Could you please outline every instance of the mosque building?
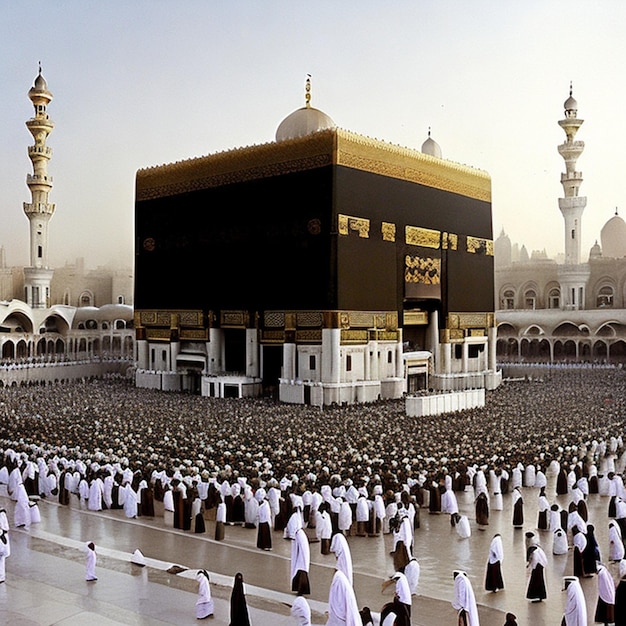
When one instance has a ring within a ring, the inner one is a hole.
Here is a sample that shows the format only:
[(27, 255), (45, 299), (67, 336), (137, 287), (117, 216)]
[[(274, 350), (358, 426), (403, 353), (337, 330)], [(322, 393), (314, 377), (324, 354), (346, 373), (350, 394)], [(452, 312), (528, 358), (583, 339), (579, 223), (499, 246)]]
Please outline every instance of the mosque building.
[(488, 173), (444, 159), (436, 142), (430, 136), (419, 151), (390, 144), (338, 128), (327, 114), (311, 106), (310, 80), (306, 80), (305, 105), (279, 123), (274, 141), (137, 171), (135, 219), (136, 230), (135, 307), (137, 386), (170, 390), (185, 390), (216, 398), (273, 394), (284, 402), (324, 405), (394, 398), (426, 386), (439, 389), (494, 388), (500, 381), (495, 362), (491, 181)]
[[(132, 295), (132, 277), (129, 272), (102, 271), (86, 272), (82, 263), (55, 271), (49, 264), (49, 224), (57, 206), (48, 199), (53, 186), (53, 178), (47, 173), (53, 150), (47, 145), (47, 140), (55, 125), (46, 110), (53, 98), (40, 68), (28, 96), (34, 107), (34, 116), (25, 123), (35, 143), (27, 148), (33, 171), (25, 180), (31, 195), (30, 202), (24, 202), (23, 209), (30, 226), (30, 264), (27, 268), (7, 266), (4, 248), (0, 247), (0, 385), (59, 380), (72, 377), (67, 362), (106, 357), (121, 357), (130, 360), (134, 353), (134, 341)], [(51, 372), (52, 365), (65, 363), (64, 374)], [(98, 374), (97, 366), (92, 372)]]
[(498, 359), (504, 361), (535, 360), (550, 361), (573, 360), (626, 362), (626, 223), (616, 210), (600, 232), (600, 244), (596, 241), (586, 261), (582, 259), (581, 244), (582, 216), (588, 199), (578, 194), (583, 179), (576, 162), (584, 150), (584, 142), (575, 138), (584, 121), (578, 117), (578, 104), (571, 93), (564, 104), (564, 118), (558, 122), (565, 132), (566, 140), (557, 148), (565, 163), (565, 171), (561, 175), (564, 196), (557, 201), (564, 220), (564, 248), (563, 263), (549, 258), (545, 253), (534, 252), (530, 257), (525, 248), (517, 249), (503, 231), (495, 242), (495, 282), (498, 334), (497, 349)]

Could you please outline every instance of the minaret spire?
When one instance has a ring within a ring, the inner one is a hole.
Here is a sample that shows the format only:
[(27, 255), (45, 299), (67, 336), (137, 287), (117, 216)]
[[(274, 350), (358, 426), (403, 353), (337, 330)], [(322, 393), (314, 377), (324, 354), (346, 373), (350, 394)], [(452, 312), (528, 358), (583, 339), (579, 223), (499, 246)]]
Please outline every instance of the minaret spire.
[(26, 125), (33, 137), (35, 143), (27, 149), (33, 168), (33, 174), (28, 174), (26, 181), (31, 193), (31, 203), (23, 203), (23, 209), (30, 222), (30, 267), (24, 269), (25, 275), (25, 301), (34, 308), (44, 308), (49, 305), (50, 293), (50, 286), (53, 270), (48, 268), (48, 223), (55, 210), (55, 204), (49, 203), (48, 197), (53, 185), (52, 177), (48, 175), (47, 166), (52, 154), (51, 148), (46, 145), (47, 138), (54, 128), (54, 123), (47, 113), (47, 105), (52, 101), (53, 97), (42, 74), (41, 62), (39, 62), (39, 73), (27, 95), (34, 105), (34, 117), (27, 121)]
[(307, 73), (307, 78), (305, 86), (305, 104), (306, 108), (310, 108), (311, 94), (311, 75)]

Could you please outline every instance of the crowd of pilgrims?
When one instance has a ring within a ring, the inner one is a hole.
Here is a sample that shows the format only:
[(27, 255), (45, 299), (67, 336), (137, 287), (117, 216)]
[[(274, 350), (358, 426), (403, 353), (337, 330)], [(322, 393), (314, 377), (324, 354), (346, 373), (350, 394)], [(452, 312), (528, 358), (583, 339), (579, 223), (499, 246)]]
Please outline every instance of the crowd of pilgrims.
[[(298, 594), (298, 623), (307, 624), (305, 595), (309, 594), (309, 534), (315, 534), (323, 554), (335, 553), (338, 565), (329, 596), (329, 624), (346, 624), (345, 614), (358, 609), (351, 597), (351, 561), (345, 536), (373, 536), (393, 532), (394, 586), (394, 599), (382, 612), (394, 613), (397, 625), (410, 624), (411, 598), (418, 585), (419, 565), (412, 553), (412, 537), (424, 513), (446, 513), (462, 538), (471, 534), (467, 517), (459, 514), (455, 492), (474, 488), (476, 525), (488, 525), (489, 509), (502, 509), (502, 494), (512, 493), (514, 527), (523, 524), (523, 500), (519, 487), (536, 487), (539, 499), (537, 528), (551, 531), (551, 545), (540, 545), (535, 535), (527, 532), (528, 600), (545, 600), (545, 550), (574, 552), (574, 572), (568, 586), (566, 626), (580, 624), (579, 577), (598, 575), (598, 622), (626, 624), (626, 563), (622, 538), (626, 538), (626, 490), (620, 474), (626, 397), (626, 372), (620, 369), (555, 371), (540, 380), (509, 382), (487, 396), (486, 406), (449, 415), (415, 418), (405, 416), (403, 401), (319, 408), (278, 404), (270, 400), (216, 399), (135, 389), (129, 381), (109, 379), (33, 388), (5, 388), (0, 391), (0, 480), (16, 503), (17, 526), (39, 521), (32, 495), (68, 504), (73, 497), (89, 510), (123, 509), (127, 517), (154, 516), (156, 501), (170, 526), (193, 532), (205, 533), (207, 512), (214, 511), (215, 539), (223, 539), (225, 524), (237, 524), (257, 529), (257, 548), (271, 550), (273, 530), (292, 540), (292, 591)], [(618, 590), (603, 565), (598, 565), (599, 551), (585, 503), (590, 492), (610, 496), (610, 560), (621, 564)], [(469, 626), (479, 624), (473, 593), (465, 572), (455, 572), (455, 607)], [(491, 545), (484, 589), (495, 592), (504, 588), (501, 571), (502, 541), (496, 534)], [(549, 473), (555, 474), (557, 494), (569, 494), (571, 502), (567, 511), (549, 503), (545, 490)], [(368, 609), (360, 611), (359, 624), (369, 621)], [(507, 624), (515, 624), (515, 615), (507, 614)]]

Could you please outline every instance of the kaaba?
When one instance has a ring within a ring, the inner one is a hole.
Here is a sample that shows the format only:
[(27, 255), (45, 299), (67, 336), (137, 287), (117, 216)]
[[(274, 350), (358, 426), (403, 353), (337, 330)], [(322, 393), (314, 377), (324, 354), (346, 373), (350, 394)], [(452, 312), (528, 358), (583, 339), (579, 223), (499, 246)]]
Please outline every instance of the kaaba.
[(493, 249), (490, 176), (484, 171), (337, 128), (327, 116), (311, 106), (292, 112), (279, 127), (276, 141), (140, 170), (136, 174), (135, 231), (135, 317), (139, 384), (220, 396), (276, 394), (284, 401), (323, 404), (393, 398), (426, 383), (427, 376), (409, 381), (406, 354), (431, 354), (426, 369), (432, 382), (450, 377), (446, 387), (468, 387), (467, 375), (495, 371), (488, 340), (494, 328)]

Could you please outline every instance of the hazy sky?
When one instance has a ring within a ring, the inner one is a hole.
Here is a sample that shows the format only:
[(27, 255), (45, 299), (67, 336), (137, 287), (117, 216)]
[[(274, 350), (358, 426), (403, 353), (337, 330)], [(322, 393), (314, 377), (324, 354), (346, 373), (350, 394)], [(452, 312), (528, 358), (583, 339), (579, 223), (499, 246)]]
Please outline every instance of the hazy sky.
[(580, 193), (589, 199), (582, 221), (584, 258), (617, 205), (626, 218), (622, 167), (626, 134), (621, 104), (626, 102), (622, 68), (626, 59), (626, 2), (608, 1), (339, 0), (238, 1), (234, 0), (56, 0), (19, 2), (0, 0), (0, 244), (6, 247), (8, 265), (28, 265), (28, 222), (21, 205), (31, 197), (24, 178), (33, 171), (26, 150), (33, 140), (24, 123), (34, 113), (27, 94), (37, 74), (39, 60), (54, 99), (47, 110), (57, 126), (47, 141), (54, 151), (48, 172), (55, 178), (50, 200), (58, 205), (50, 226), (50, 260), (54, 267), (84, 255), (88, 268), (107, 262), (132, 265), (134, 180), (137, 169), (273, 140), (276, 127), (287, 114), (303, 105), (306, 73), (312, 74), (312, 105), (329, 114), (340, 128), (419, 150), (430, 126), (445, 158), (486, 170), (492, 176), (494, 236), (504, 229), (514, 242), (555, 255), (563, 250), (563, 221), (558, 206), (564, 164), (556, 149), (566, 136), (558, 125), (571, 80), (584, 124), (577, 137), (587, 145), (577, 165), (584, 177)]

